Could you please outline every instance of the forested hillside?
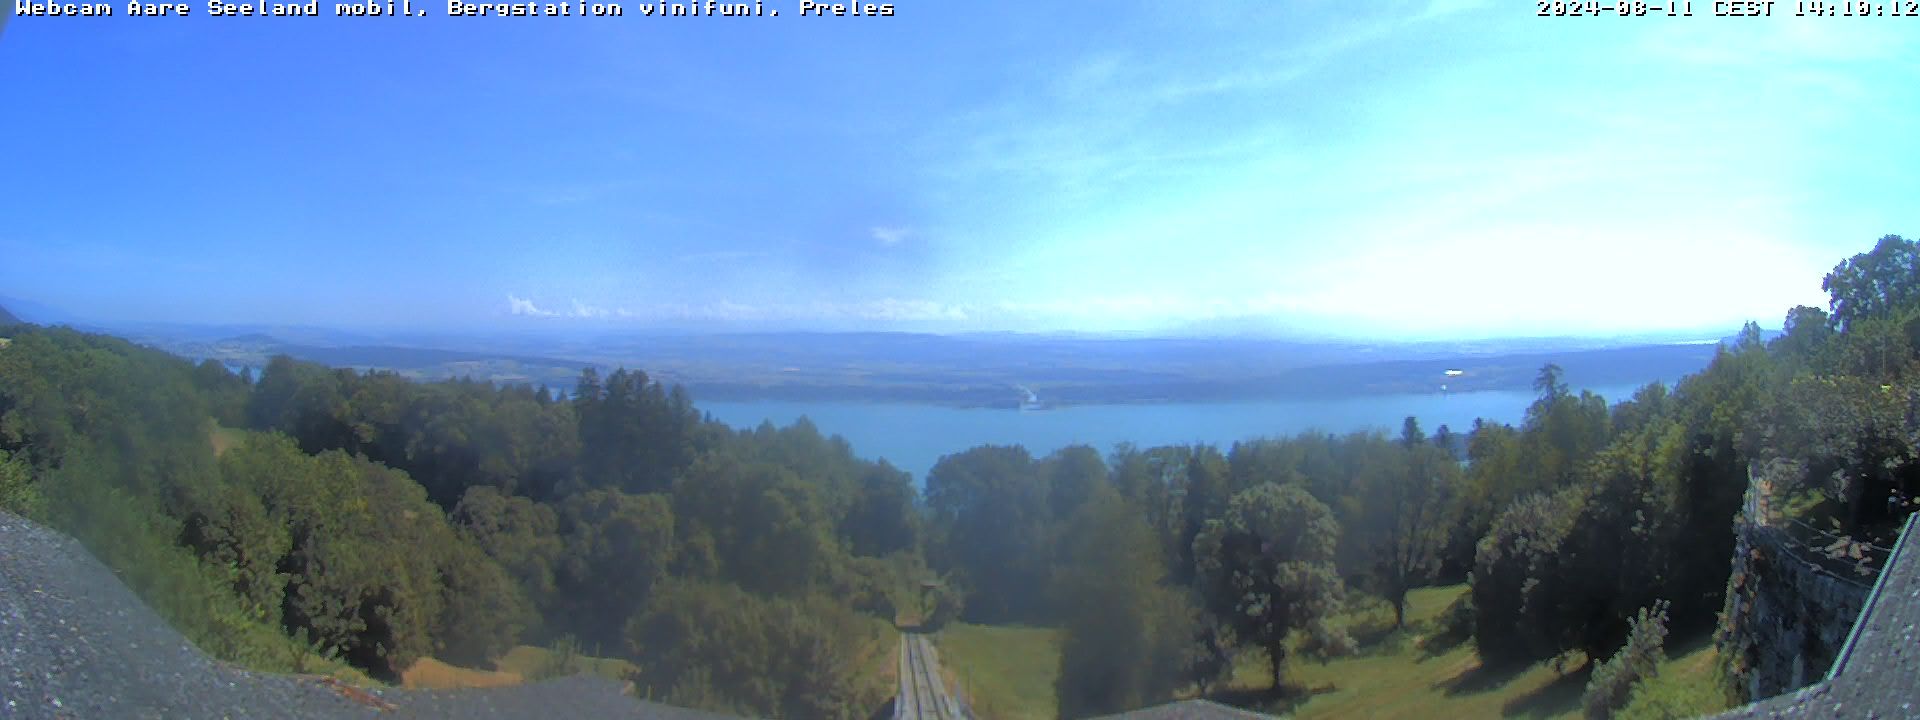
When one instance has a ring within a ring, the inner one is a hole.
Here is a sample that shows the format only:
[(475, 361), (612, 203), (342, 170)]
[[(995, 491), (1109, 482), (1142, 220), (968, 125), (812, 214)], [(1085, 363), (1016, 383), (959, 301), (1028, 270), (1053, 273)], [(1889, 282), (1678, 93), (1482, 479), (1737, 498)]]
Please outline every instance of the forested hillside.
[[(1805, 518), (1865, 539), (1883, 538), (1920, 490), (1920, 251), (1891, 235), (1826, 276), (1831, 309), (1794, 308), (1780, 337), (1764, 343), (1756, 325), (1673, 389), (1653, 384), (1618, 402), (1569, 389), (1554, 364), (1541, 368), (1524, 422), (1426, 430), (1412, 417), (1396, 432), (1312, 433), (1211, 447), (1067, 448), (1039, 458), (1020, 447), (976, 447), (942, 458), (917, 493), (912, 478), (806, 423), (738, 432), (702, 416), (691, 398), (636, 371), (582, 372), (575, 395), (465, 381), (423, 383), (275, 358), (257, 379), (101, 335), (0, 322), (0, 506), (75, 534), (206, 651), (259, 668), (302, 672), (340, 662), (387, 680), (423, 656), (482, 667), (521, 643), (630, 659), (636, 691), (674, 704), (775, 717), (866, 717), (884, 704), (887, 690), (863, 673), (889, 622), (1026, 624), (1062, 628), (1058, 710), (1078, 718), (1218, 689), (1242, 655), (1262, 657), (1275, 695), (1286, 695), (1289, 661), (1354, 653), (1364, 643), (1335, 618), (1376, 597), (1402, 617), (1410, 588), (1471, 581), (1435, 638), (1469, 639), (1485, 664), (1641, 656), (1665, 634), (1707, 634), (1726, 601), (1733, 523), (1753, 462), (1786, 463), (1804, 483), (1776, 490)], [(1631, 702), (1645, 663), (1620, 661), (1593, 672), (1589, 697), (1601, 717)]]
[(306, 671), (334, 657), (385, 680), (423, 656), (481, 667), (518, 643), (557, 644), (637, 660), (636, 687), (653, 697), (687, 705), (782, 717), (863, 717), (885, 701), (884, 688), (858, 683), (855, 668), (879, 642), (917, 545), (913, 492), (907, 474), (853, 457), (849, 447), (806, 424), (738, 433), (700, 418), (685, 396), (632, 371), (583, 377), (579, 397), (563, 403), (542, 389), (455, 382), (429, 385), (276, 359), (254, 383), (210, 362), (198, 366), (109, 337), (15, 325), (0, 358), (0, 506), (45, 520), (79, 537), (205, 650), (260, 668)]

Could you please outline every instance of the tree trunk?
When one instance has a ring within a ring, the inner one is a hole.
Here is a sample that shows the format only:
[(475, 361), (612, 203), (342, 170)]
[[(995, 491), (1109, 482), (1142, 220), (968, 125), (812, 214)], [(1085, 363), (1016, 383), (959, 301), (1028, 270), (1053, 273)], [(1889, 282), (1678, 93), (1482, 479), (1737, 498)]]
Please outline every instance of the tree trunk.
[(1399, 629), (1403, 627), (1407, 593), (1403, 590), (1399, 590), (1395, 592), (1394, 602), (1395, 618), (1394, 629)]
[(1271, 690), (1276, 695), (1283, 690), (1284, 665), (1286, 652), (1284, 642), (1271, 644), (1267, 648), (1267, 653), (1269, 657), (1272, 676), (1272, 683)]

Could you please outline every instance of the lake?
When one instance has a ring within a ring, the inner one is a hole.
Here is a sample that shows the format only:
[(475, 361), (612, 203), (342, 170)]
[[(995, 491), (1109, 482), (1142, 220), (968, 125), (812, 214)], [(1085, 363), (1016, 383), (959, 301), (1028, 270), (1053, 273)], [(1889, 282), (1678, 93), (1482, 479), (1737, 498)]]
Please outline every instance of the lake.
[[(767, 420), (784, 427), (805, 415), (825, 434), (845, 437), (859, 457), (883, 458), (921, 480), (940, 457), (983, 444), (1021, 444), (1037, 457), (1073, 444), (1088, 444), (1105, 454), (1124, 441), (1143, 448), (1174, 444), (1211, 443), (1226, 449), (1235, 441), (1264, 436), (1291, 435), (1310, 429), (1341, 433), (1375, 427), (1397, 435), (1405, 416), (1414, 415), (1429, 434), (1443, 424), (1460, 433), (1471, 429), (1475, 417), (1516, 424), (1536, 397), (1532, 392), (1493, 392), (1376, 395), (1337, 399), (1232, 403), (1104, 405), (1077, 406), (1026, 412), (1010, 409), (974, 409), (903, 403), (830, 403), (770, 401), (737, 402), (697, 402), (697, 407), (731, 426), (750, 429)], [(1588, 387), (1613, 403), (1629, 398), (1638, 386)]]

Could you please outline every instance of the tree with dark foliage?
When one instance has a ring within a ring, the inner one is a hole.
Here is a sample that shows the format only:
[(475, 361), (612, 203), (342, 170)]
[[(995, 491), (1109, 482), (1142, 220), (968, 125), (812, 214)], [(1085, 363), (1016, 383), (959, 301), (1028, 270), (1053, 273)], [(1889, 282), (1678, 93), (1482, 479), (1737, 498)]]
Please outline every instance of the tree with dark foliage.
[(1210, 612), (1225, 621), (1237, 644), (1261, 649), (1270, 661), (1274, 688), (1281, 688), (1290, 635), (1335, 612), (1345, 591), (1332, 563), (1340, 528), (1327, 507), (1301, 489), (1267, 483), (1234, 495), (1223, 518), (1209, 521), (1194, 542), (1200, 592)]

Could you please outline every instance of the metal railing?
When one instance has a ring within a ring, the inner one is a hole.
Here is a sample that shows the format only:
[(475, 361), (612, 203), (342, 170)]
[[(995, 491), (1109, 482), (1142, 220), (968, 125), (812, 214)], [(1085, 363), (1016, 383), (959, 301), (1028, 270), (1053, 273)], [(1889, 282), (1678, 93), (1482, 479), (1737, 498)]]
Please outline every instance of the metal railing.
[(1861, 577), (1871, 577), (1884, 568), (1893, 548), (1878, 545), (1853, 537), (1822, 529), (1797, 519), (1788, 519), (1780, 526), (1795, 543), (1811, 550), (1823, 559), (1823, 564), (1834, 570), (1849, 570)]
[(1864, 589), (1869, 588), (1886, 564), (1894, 549), (1820, 528), (1795, 518), (1778, 518), (1773, 511), (1773, 488), (1770, 482), (1758, 479), (1751, 471), (1743, 509), (1748, 523), (1780, 549), (1782, 553), (1806, 565), (1815, 572)]
[(1808, 571), (1862, 590), (1871, 589), (1871, 582), (1858, 574), (1859, 566), (1839, 564), (1822, 551), (1813, 549), (1799, 543), (1788, 536), (1779, 527), (1762, 527), (1759, 531), (1765, 535), (1764, 539), (1771, 548), (1806, 567)]

